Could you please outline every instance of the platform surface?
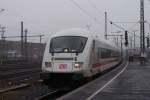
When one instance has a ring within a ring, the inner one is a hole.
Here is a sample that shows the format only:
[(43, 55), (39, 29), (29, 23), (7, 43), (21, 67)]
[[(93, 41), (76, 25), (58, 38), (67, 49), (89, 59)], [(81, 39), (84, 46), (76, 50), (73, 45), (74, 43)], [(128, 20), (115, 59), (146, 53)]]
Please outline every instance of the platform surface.
[(78, 89), (58, 99), (59, 100), (99, 100), (150, 100), (150, 64), (145, 64), (147, 65), (142, 66), (138, 63), (125, 63), (118, 67), (114, 70), (101, 77)]

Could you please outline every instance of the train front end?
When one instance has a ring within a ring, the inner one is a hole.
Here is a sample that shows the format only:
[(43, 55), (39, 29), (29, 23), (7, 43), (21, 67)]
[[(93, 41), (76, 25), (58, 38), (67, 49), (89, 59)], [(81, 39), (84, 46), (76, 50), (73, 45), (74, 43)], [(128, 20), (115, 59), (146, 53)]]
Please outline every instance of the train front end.
[(57, 36), (52, 38), (51, 38), (49, 43), (48, 43), (46, 48), (42, 65), (42, 71), (44, 72), (46, 76), (44, 76), (45, 80), (48, 81), (64, 81), (68, 80), (69, 83), (69, 80), (79, 80), (83, 78), (83, 69), (88, 65), (86, 65), (86, 61), (87, 59), (85, 50), (88, 38), (87, 37), (79, 36)]

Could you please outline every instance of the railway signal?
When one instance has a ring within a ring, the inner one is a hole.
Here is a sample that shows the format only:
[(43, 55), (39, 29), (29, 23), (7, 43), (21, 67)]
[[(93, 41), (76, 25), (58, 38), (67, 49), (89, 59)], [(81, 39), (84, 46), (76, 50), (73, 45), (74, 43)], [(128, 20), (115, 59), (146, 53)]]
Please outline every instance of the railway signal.
[(125, 45), (127, 48), (128, 44), (128, 33), (129, 32), (125, 31)]
[(147, 38), (147, 46), (148, 48), (150, 44), (149, 43), (149, 38)]

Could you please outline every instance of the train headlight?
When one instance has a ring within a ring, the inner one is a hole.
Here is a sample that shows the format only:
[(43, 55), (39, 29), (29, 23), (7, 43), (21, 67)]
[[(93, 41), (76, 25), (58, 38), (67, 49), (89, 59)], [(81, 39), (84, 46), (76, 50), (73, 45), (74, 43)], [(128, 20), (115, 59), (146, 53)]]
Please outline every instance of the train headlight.
[(81, 67), (83, 63), (79, 62), (75, 62), (74, 67), (75, 68), (80, 68)]
[(51, 62), (45, 62), (45, 66), (47, 67), (51, 67)]

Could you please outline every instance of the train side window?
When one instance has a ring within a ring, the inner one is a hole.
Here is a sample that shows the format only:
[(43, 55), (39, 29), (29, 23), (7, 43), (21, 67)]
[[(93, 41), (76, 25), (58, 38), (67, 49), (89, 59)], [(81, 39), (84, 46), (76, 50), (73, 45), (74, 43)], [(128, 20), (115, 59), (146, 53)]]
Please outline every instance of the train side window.
[(95, 48), (95, 40), (93, 40), (93, 43), (92, 50), (96, 49)]
[(111, 50), (105, 48), (101, 48), (101, 58), (105, 59), (106, 58), (111, 58)]
[(98, 59), (102, 58), (101, 57), (101, 48), (98, 48)]

